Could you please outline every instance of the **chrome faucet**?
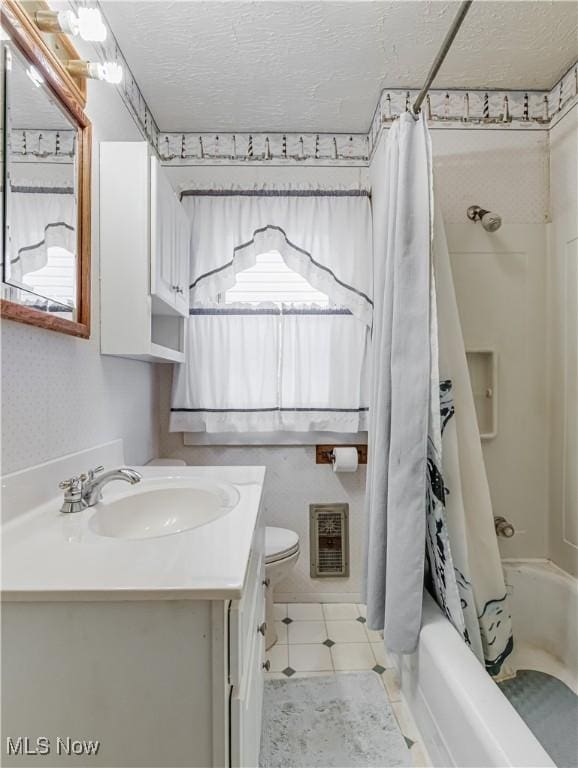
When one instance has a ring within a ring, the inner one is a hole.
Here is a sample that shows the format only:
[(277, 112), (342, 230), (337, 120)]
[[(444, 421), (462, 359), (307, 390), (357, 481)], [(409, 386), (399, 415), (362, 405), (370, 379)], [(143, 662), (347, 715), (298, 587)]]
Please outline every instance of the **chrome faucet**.
[(88, 507), (93, 506), (102, 499), (102, 488), (107, 484), (115, 480), (122, 480), (134, 484), (139, 483), (142, 477), (136, 470), (126, 467), (113, 470), (100, 475), (97, 479), (97, 475), (105, 469), (102, 465), (85, 473), (61, 482), (59, 486), (64, 492), (64, 497), (60, 512), (66, 514), (79, 512)]
[(142, 475), (134, 469), (125, 467), (109, 471), (101, 475), (97, 479), (96, 475), (104, 470), (104, 466), (101, 466), (89, 471), (86, 479), (82, 487), (82, 498), (86, 507), (92, 506), (102, 499), (102, 490), (104, 486), (110, 482), (117, 480), (122, 480), (128, 482), (133, 485), (137, 483), (142, 479)]

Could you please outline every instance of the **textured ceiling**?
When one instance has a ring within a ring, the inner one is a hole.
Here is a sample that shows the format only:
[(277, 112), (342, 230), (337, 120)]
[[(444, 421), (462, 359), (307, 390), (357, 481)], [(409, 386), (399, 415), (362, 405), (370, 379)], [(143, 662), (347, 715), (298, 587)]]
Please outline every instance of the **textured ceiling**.
[[(456, 10), (458, 3), (439, 0), (349, 0), (244, 0), (183, 0), (174, 3), (167, 0), (101, 0), (101, 5), (161, 130), (170, 131), (305, 131), (355, 132), (367, 130), (380, 92), (384, 87), (420, 88)], [(549, 89), (578, 57), (578, 2), (562, 0), (475, 0), (435, 84), (439, 87)]]

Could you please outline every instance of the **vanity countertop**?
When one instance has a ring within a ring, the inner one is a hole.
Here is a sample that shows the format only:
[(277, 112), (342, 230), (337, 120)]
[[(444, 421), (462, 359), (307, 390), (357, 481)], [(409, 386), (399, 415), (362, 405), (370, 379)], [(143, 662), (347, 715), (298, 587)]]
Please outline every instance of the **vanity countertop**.
[[(67, 516), (59, 513), (62, 497), (58, 496), (15, 518), (2, 527), (2, 596), (4, 600), (72, 600), (206, 599), (213, 600), (234, 599), (241, 596), (255, 528), (258, 519), (265, 473), (265, 467), (135, 467), (145, 480), (181, 477), (232, 484), (239, 494), (239, 502), (231, 511), (210, 523), (176, 534), (145, 539), (118, 539), (97, 535), (89, 524), (96, 506)], [(115, 481), (104, 488), (104, 502), (130, 495), (131, 486)]]

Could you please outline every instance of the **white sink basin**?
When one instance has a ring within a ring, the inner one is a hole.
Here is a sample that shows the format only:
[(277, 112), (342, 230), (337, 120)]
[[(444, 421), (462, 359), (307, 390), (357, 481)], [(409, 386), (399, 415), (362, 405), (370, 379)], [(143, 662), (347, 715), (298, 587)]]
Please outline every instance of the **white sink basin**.
[(232, 485), (188, 478), (163, 478), (163, 480), (144, 480), (122, 497), (107, 501), (105, 488), (105, 499), (95, 506), (95, 511), (89, 521), (89, 527), (95, 533), (102, 536), (123, 539), (145, 539), (176, 534), (204, 525), (225, 515), (235, 507), (239, 500), (239, 493)]

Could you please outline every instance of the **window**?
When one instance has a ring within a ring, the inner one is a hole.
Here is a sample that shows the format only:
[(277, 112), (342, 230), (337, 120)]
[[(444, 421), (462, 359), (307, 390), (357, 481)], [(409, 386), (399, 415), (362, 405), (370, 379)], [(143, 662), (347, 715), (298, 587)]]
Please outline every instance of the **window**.
[(185, 362), (175, 370), (169, 430), (193, 433), (210, 433), (224, 440), (242, 440), (246, 434), (254, 444), (262, 434), (265, 443), (279, 434), (308, 435), (327, 432), (351, 435), (367, 430), (368, 384), (365, 367), (372, 320), (372, 273), (371, 214), (368, 193), (358, 189), (306, 189), (192, 189), (183, 194), (183, 204), (191, 219), (191, 305), (185, 341)]
[(219, 295), (217, 301), (191, 308), (187, 337), (186, 363), (178, 370), (171, 417), (172, 426), (187, 432), (210, 432), (222, 435), (238, 434), (331, 431), (346, 435), (366, 430), (367, 401), (364, 371), (369, 329), (346, 308), (335, 304), (328, 295), (314, 288), (304, 276), (287, 266), (280, 252), (273, 250), (257, 254), (255, 265), (237, 273), (234, 286)]
[(257, 255), (255, 265), (237, 274), (235, 286), (224, 293), (224, 304), (231, 304), (239, 302), (254, 304), (263, 302), (312, 304), (325, 307), (329, 306), (329, 296), (317, 290), (302, 276), (288, 267), (278, 251), (270, 251)]

